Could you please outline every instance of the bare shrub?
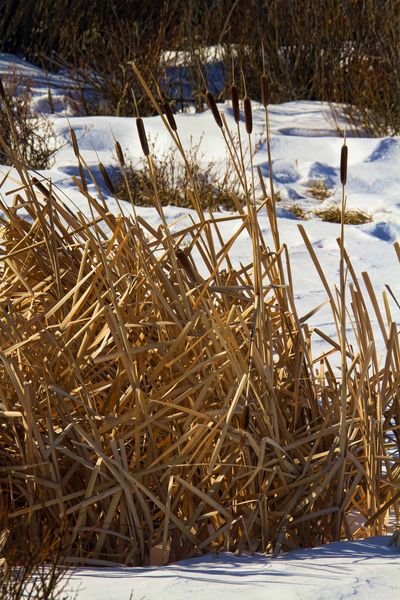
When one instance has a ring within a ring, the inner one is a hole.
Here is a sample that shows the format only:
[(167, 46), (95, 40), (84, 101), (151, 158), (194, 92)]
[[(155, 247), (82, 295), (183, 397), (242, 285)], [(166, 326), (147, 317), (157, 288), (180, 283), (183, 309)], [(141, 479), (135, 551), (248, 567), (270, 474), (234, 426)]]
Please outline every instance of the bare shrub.
[(62, 566), (60, 562), (61, 550), (63, 546), (64, 538), (62, 527), (53, 529), (45, 525), (40, 528), (40, 536), (32, 538), (32, 529), (27, 518), (19, 521), (18, 525), (9, 523), (6, 514), (2, 511), (0, 526), (0, 595), (3, 600), (66, 600), (69, 596), (66, 592), (69, 576), (67, 572), (67, 568)]
[[(30, 59), (53, 68), (69, 66), (75, 74), (77, 83), (83, 83), (98, 95), (89, 101), (82, 92), (81, 111), (92, 114), (132, 115), (134, 111), (133, 90), (143, 115), (151, 113), (153, 108), (133, 77), (130, 62), (134, 60), (143, 71), (151, 70), (180, 109), (190, 100), (200, 111), (203, 101), (201, 94), (215, 79), (215, 65), (220, 65), (225, 82), (225, 90), (213, 90), (222, 99), (228, 97), (233, 71), (237, 82), (241, 81), (241, 72), (246, 73), (247, 93), (254, 98), (260, 98), (259, 76), (264, 69), (269, 85), (271, 102), (305, 99), (342, 103), (355, 127), (371, 133), (396, 134), (400, 129), (400, 3), (374, 0), (368, 2), (299, 0), (248, 0), (244, 2), (205, 0), (201, 3), (182, 0), (157, 0), (147, 3), (126, 0), (116, 3), (111, 0), (103, 0), (99, 3), (81, 3), (17, 0), (12, 10), (6, 10), (0, 26), (0, 46), (3, 50), (21, 53)], [(213, 66), (206, 63), (215, 48)], [(157, 86), (149, 79), (154, 92)]]
[[(6, 101), (0, 101), (0, 131), (6, 146), (21, 160), (34, 169), (45, 169), (51, 166), (52, 158), (58, 147), (52, 123), (45, 115), (38, 115), (33, 109), (31, 83), (23, 79), (15, 72), (5, 79), (3, 83), (6, 95)], [(12, 164), (11, 155), (0, 145), (0, 164)]]

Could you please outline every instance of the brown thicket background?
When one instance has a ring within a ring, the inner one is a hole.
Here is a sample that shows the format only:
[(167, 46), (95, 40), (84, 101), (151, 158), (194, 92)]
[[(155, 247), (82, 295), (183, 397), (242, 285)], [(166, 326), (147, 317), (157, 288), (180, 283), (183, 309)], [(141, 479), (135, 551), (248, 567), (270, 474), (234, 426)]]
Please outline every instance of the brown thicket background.
[(242, 69), (246, 79), (247, 90), (254, 99), (259, 97), (258, 79), (264, 63), (270, 84), (270, 101), (277, 102), (299, 99), (322, 100), (345, 103), (354, 121), (372, 133), (391, 134), (400, 132), (400, 3), (394, 0), (271, 0), (97, 0), (93, 2), (62, 0), (0, 0), (0, 47), (3, 51), (17, 53), (48, 69), (68, 68), (96, 91), (103, 102), (84, 102), (84, 110), (88, 113), (101, 112), (105, 114), (130, 115), (134, 112), (132, 90), (136, 93), (143, 115), (152, 111), (135, 82), (129, 62), (135, 60), (142, 69), (150, 70), (158, 80), (166, 77), (165, 50), (186, 51), (186, 73), (197, 108), (201, 108), (200, 98), (211, 72), (204, 64), (204, 47), (218, 45), (220, 49), (218, 56), (225, 69), (225, 88), (220, 91), (219, 98), (224, 99), (234, 72), (237, 79)]

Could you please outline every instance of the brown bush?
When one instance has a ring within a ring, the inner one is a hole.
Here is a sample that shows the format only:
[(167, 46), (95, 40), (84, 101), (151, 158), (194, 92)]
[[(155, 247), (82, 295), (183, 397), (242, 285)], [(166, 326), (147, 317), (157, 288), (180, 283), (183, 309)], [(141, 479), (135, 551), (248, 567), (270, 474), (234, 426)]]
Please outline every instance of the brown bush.
[(11, 165), (12, 161), (10, 151), (32, 169), (47, 169), (51, 164), (52, 158), (58, 147), (56, 138), (51, 121), (44, 115), (39, 115), (32, 110), (32, 95), (30, 82), (23, 79), (16, 72), (4, 79), (3, 83), (6, 95), (5, 101), (0, 100), (0, 130), (5, 146), (0, 145), (0, 164)]

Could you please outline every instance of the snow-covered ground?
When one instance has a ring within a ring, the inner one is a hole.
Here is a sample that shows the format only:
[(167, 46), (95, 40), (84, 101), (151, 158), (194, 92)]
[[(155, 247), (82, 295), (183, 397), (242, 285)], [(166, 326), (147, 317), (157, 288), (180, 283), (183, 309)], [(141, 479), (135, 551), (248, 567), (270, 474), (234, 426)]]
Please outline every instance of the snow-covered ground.
[(229, 600), (245, 598), (251, 600), (336, 600), (355, 597), (365, 600), (400, 600), (400, 553), (388, 545), (388, 538), (376, 537), (361, 541), (334, 543), (317, 548), (291, 552), (274, 560), (258, 554), (253, 556), (238, 556), (226, 553), (183, 561), (178, 564), (155, 568), (116, 568), (103, 570), (93, 569), (79, 569), (71, 576), (66, 589), (77, 591), (77, 600), (129, 600), (131, 592), (133, 600), (207, 600), (218, 598)]
[[(142, 569), (82, 570), (73, 575), (69, 585), (79, 587), (78, 600), (128, 599), (132, 589), (134, 598), (197, 598), (218, 595), (231, 599), (247, 593), (248, 598), (308, 598), (347, 598), (355, 594), (365, 598), (400, 599), (398, 584), (400, 556), (387, 546), (388, 539), (375, 538), (368, 541), (334, 544), (317, 549), (291, 553), (274, 561), (261, 556), (239, 557), (228, 554), (197, 559), (158, 569)], [(302, 222), (331, 285), (338, 284), (338, 225), (321, 221), (313, 215), (313, 211), (340, 202), (339, 158), (342, 140), (337, 131), (344, 128), (344, 119), (335, 120), (328, 104), (302, 101), (270, 106), (272, 165), (275, 186), (282, 200), (278, 203), (280, 238), (289, 247), (296, 298), (300, 317), (327, 299), (298, 229), (298, 223)], [(378, 297), (388, 283), (395, 294), (400, 299), (399, 266), (392, 243), (400, 238), (400, 138), (379, 139), (349, 136), (348, 208), (365, 211), (371, 215), (372, 222), (360, 226), (346, 225), (346, 246), (357, 274), (368, 270)], [(38, 111), (49, 113), (48, 90), (50, 86), (56, 113), (48, 115), (62, 144), (50, 169), (41, 173), (44, 177), (51, 178), (71, 204), (86, 212), (85, 201), (73, 184), (70, 176), (77, 175), (77, 168), (68, 133), (69, 126), (74, 128), (84, 160), (96, 170), (99, 162), (111, 167), (116, 164), (114, 144), (116, 138), (134, 164), (142, 158), (134, 118), (78, 117), (71, 112), (68, 77), (45, 75), (41, 70), (7, 55), (0, 55), (0, 76), (14, 69), (31, 79), (35, 105)], [(178, 114), (176, 120), (183, 143), (187, 148), (200, 143), (200, 153), (205, 163), (223, 164), (227, 155), (224, 140), (210, 113)], [(268, 184), (269, 165), (267, 159), (264, 110), (254, 102), (254, 128), (252, 136), (255, 166), (260, 166)], [(146, 129), (158, 157), (171, 146), (171, 141), (159, 117), (145, 118)], [(335, 330), (330, 309), (326, 304), (310, 319), (310, 324), (323, 328), (325, 333), (335, 337)], [(232, 250), (231, 260), (237, 263), (251, 261), (251, 243), (243, 233)], [(170, 223), (179, 218), (182, 226), (192, 211), (168, 206), (164, 212)], [(316, 182), (323, 182), (331, 195), (325, 200), (315, 200), (309, 191)], [(138, 212), (154, 226), (159, 225), (159, 217), (153, 208), (138, 208)], [(12, 196), (4, 195), (19, 183), (11, 174), (0, 191), (5, 201), (12, 202)], [(287, 210), (294, 204), (300, 206), (311, 218), (300, 222)], [(226, 104), (220, 106), (232, 131), (237, 131), (230, 106)], [(260, 225), (267, 240), (271, 241), (268, 221), (265, 214), (260, 214)], [(393, 318), (400, 322), (399, 308), (389, 297)], [(225, 237), (232, 235), (232, 223), (220, 226)], [(108, 198), (110, 210), (118, 211), (114, 199)], [(314, 355), (324, 346), (316, 338)], [(1, 177), (8, 169), (0, 166)], [(246, 140), (245, 130), (242, 124), (242, 137)], [(127, 202), (124, 211), (132, 212)]]

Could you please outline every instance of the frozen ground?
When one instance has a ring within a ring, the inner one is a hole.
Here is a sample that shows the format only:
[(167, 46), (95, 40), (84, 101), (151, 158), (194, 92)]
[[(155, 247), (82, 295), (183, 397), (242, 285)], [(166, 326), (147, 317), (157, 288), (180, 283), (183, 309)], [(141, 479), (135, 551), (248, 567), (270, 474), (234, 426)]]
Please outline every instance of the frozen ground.
[[(245, 594), (251, 599), (332, 599), (350, 597), (400, 599), (398, 579), (400, 556), (387, 546), (387, 539), (375, 538), (370, 541), (335, 544), (318, 549), (300, 551), (272, 561), (261, 556), (238, 557), (228, 554), (198, 559), (159, 569), (142, 569), (82, 570), (75, 574), (70, 583), (73, 588), (79, 587), (78, 600), (128, 599), (132, 589), (134, 598), (180, 599), (189, 596), (200, 599), (217, 596), (235, 598)], [(293, 102), (270, 107), (273, 177), (281, 198), (278, 208), (281, 241), (287, 244), (290, 253), (295, 291), (300, 316), (327, 300), (326, 296), (298, 230), (299, 223), (288, 210), (294, 202), (311, 216), (303, 223), (331, 286), (338, 284), (338, 225), (323, 222), (311, 215), (313, 210), (338, 203), (340, 199), (339, 160), (342, 141), (336, 131), (344, 126), (343, 120), (334, 121), (329, 105), (314, 102)], [(369, 212), (373, 222), (360, 226), (346, 225), (346, 246), (358, 275), (368, 270), (378, 298), (388, 283), (398, 299), (400, 295), (399, 265), (392, 244), (400, 238), (400, 138), (375, 139), (349, 136), (348, 207)], [(102, 117), (80, 117), (72, 115), (68, 77), (58, 76), (46, 77), (42, 71), (6, 55), (0, 55), (0, 76), (15, 68), (32, 81), (35, 105), (39, 112), (49, 112), (48, 85), (51, 89), (56, 113), (50, 116), (62, 146), (56, 155), (54, 165), (40, 174), (53, 180), (70, 204), (85, 212), (87, 208), (84, 200), (72, 183), (71, 176), (77, 175), (76, 161), (69, 140), (68, 125), (75, 130), (83, 157), (96, 173), (99, 160), (109, 167), (115, 166), (114, 139), (118, 140), (129, 158), (136, 164), (141, 156), (134, 119), (128, 118)], [(210, 114), (207, 110), (202, 115), (180, 114), (176, 116), (179, 132), (186, 148), (199, 143), (204, 162), (225, 163), (227, 153), (223, 139)], [(255, 165), (260, 166), (268, 184), (268, 164), (266, 152), (264, 111), (253, 103), (254, 115), (253, 147)], [(171, 143), (159, 117), (145, 118), (147, 131), (154, 145), (156, 157), (165, 152)], [(326, 334), (336, 337), (330, 309), (326, 305), (310, 319), (310, 324), (323, 328)], [(243, 234), (234, 247), (231, 258), (237, 263), (251, 261), (251, 243)], [(168, 206), (165, 211), (168, 220), (184, 225), (192, 211)], [(316, 181), (323, 181), (331, 195), (325, 201), (315, 200), (309, 191)], [(155, 227), (160, 223), (153, 208), (141, 208), (137, 211)], [(8, 203), (13, 197), (4, 195), (19, 183), (11, 174), (0, 193)], [(235, 125), (229, 105), (221, 105), (230, 128), (235, 132)], [(265, 213), (260, 215), (260, 224), (266, 238), (270, 241), (270, 230)], [(393, 318), (399, 322), (400, 312), (394, 301), (388, 298)], [(221, 227), (225, 238), (233, 233), (231, 224)], [(315, 335), (314, 354), (322, 350), (323, 345)], [(108, 197), (110, 210), (118, 211), (115, 201)], [(378, 324), (374, 318), (374, 331), (379, 335)], [(123, 210), (132, 211), (127, 202)], [(0, 173), (6, 173), (6, 167), (0, 167)]]
[(208, 600), (216, 598), (226, 599), (271, 600), (336, 600), (357, 597), (363, 600), (400, 600), (400, 554), (388, 545), (388, 537), (375, 537), (365, 541), (334, 543), (317, 548), (292, 552), (273, 560), (258, 554), (253, 556), (237, 556), (227, 553), (189, 560), (165, 567), (140, 569), (116, 568), (99, 571), (98, 569), (78, 569), (69, 580), (68, 589), (77, 591), (77, 600), (128, 600), (132, 591), (132, 600)]

